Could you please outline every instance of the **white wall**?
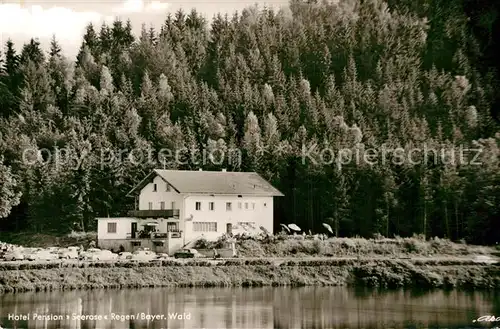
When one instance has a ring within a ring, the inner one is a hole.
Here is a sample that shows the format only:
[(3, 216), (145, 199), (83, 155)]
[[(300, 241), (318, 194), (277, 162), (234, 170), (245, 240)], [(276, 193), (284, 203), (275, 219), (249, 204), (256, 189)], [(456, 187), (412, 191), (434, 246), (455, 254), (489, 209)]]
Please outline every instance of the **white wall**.
[[(186, 244), (195, 239), (199, 238), (203, 235), (206, 239), (213, 240), (227, 232), (227, 223), (233, 223), (233, 234), (244, 233), (252, 233), (241, 228), (236, 228), (239, 222), (250, 222), (255, 223), (256, 232), (260, 232), (259, 226), (265, 227), (269, 232), (273, 232), (273, 197), (251, 197), (243, 196), (241, 199), (236, 196), (227, 196), (189, 195), (177, 193), (172, 187), (168, 193), (166, 190), (166, 183), (161, 177), (156, 176), (153, 181), (145, 186), (141, 191), (139, 197), (139, 210), (149, 210), (149, 202), (152, 202), (152, 210), (161, 210), (161, 201), (165, 202), (165, 209), (171, 209), (171, 203), (175, 201), (175, 209), (180, 209), (179, 224), (179, 230), (183, 231), (183, 239)], [(193, 232), (193, 222), (217, 222), (217, 232)], [(162, 232), (166, 232), (167, 226), (167, 220), (160, 221), (160, 226), (157, 228)], [(202, 203), (202, 208), (199, 212), (194, 208), (197, 201)], [(232, 211), (226, 211), (226, 202), (232, 202)], [(215, 207), (214, 211), (209, 211), (209, 202), (215, 202)], [(192, 215), (193, 215), (193, 221), (184, 221)], [(242, 209), (238, 209), (238, 202), (242, 202)], [(157, 184), (156, 192), (154, 192), (154, 184)], [(245, 210), (245, 202), (250, 206)], [(252, 203), (255, 203), (255, 209), (252, 209)]]
[[(234, 228), (240, 222), (254, 222), (257, 230), (256, 232), (260, 232), (259, 226), (264, 226), (269, 232), (273, 232), (273, 197), (251, 197), (223, 196), (191, 195), (184, 198), (184, 210), (186, 218), (193, 214), (193, 220), (185, 223), (184, 231), (186, 244), (191, 240), (199, 238), (203, 235), (207, 240), (214, 240), (225, 233), (227, 229), (227, 223), (231, 223), (233, 227), (233, 235), (244, 232), (251, 233), (241, 229)], [(217, 222), (217, 232), (193, 232), (193, 222)], [(227, 212), (226, 208), (226, 202), (232, 202), (232, 210)], [(209, 210), (209, 202), (214, 202), (214, 211)], [(201, 210), (196, 210), (196, 202), (201, 202)], [(242, 202), (242, 209), (238, 208), (238, 202)], [(245, 209), (245, 203), (248, 203), (248, 209)], [(255, 203), (255, 209), (252, 209), (252, 203)]]
[[(137, 232), (138, 232), (144, 229), (144, 224), (149, 221), (147, 219), (127, 218), (98, 218), (98, 240), (115, 239), (123, 239), (130, 238), (131, 230), (131, 224), (135, 222), (137, 225)], [(159, 232), (166, 233), (167, 231), (167, 222), (175, 222), (174, 220), (158, 219), (159, 224), (158, 228)], [(113, 223), (117, 223), (117, 233), (108, 233), (108, 223)]]
[[(97, 218), (98, 222), (98, 240), (115, 239), (126, 239), (128, 233), (131, 233), (131, 223), (138, 222), (136, 218)], [(117, 223), (116, 233), (108, 233), (108, 223)]]
[[(170, 192), (166, 192), (166, 182), (158, 176), (156, 176), (153, 181), (145, 186), (141, 191), (139, 197), (139, 210), (149, 210), (149, 202), (152, 202), (152, 210), (161, 210), (161, 202), (165, 202), (165, 209), (172, 209), (172, 202), (175, 202), (175, 209), (181, 209), (183, 197), (172, 188), (171, 188)], [(157, 184), (157, 192), (154, 192), (154, 184)]]
[[(183, 196), (177, 192), (171, 187), (169, 192), (166, 191), (166, 187), (167, 183), (160, 177), (156, 176), (153, 181), (145, 186), (141, 191), (139, 197), (139, 210), (149, 210), (149, 202), (152, 202), (152, 210), (161, 210), (161, 202), (165, 202), (165, 209), (172, 209), (172, 202), (175, 202), (175, 208), (180, 210), (179, 220), (172, 219), (166, 220), (159, 220), (160, 224), (158, 228), (159, 232), (167, 232), (167, 222), (177, 222), (180, 230), (183, 230), (181, 222), (183, 218)], [(154, 192), (154, 184), (157, 184), (156, 192)]]

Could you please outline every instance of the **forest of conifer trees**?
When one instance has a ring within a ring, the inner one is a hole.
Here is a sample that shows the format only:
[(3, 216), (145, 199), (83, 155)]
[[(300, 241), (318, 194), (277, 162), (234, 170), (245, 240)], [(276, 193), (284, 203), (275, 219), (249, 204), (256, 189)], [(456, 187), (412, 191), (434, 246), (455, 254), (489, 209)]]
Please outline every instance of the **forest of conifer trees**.
[[(499, 231), (492, 229), (500, 216), (500, 177), (499, 162), (500, 130), (492, 114), (496, 83), (494, 75), (480, 67), (481, 43), (474, 38), (462, 8), (434, 1), (341, 0), (337, 4), (295, 1), (281, 11), (253, 7), (232, 16), (219, 15), (209, 23), (196, 10), (169, 15), (160, 29), (143, 26), (141, 35), (133, 36), (131, 23), (117, 20), (111, 25), (87, 26), (76, 61), (66, 58), (55, 37), (47, 54), (36, 39), (29, 40), (18, 53), (10, 40), (3, 47), (0, 66), (0, 155), (0, 226), (5, 230), (68, 232), (76, 225), (85, 230), (95, 230), (95, 217), (124, 215), (134, 204), (125, 194), (157, 164), (113, 161), (103, 163), (99, 156), (106, 150), (178, 150), (186, 147), (189, 151), (241, 149), (242, 162), (226, 157), (222, 163), (166, 162), (166, 169), (257, 171), (286, 195), (276, 200), (276, 223), (295, 223), (306, 231), (324, 232), (323, 223), (329, 223), (339, 236), (372, 236), (376, 233), (389, 237), (422, 234), (480, 243), (498, 242)], [(423, 147), (458, 151), (463, 148), (480, 149), (480, 166), (442, 160), (438, 157), (416, 164), (377, 161), (372, 164), (352, 161), (343, 165), (303, 162), (303, 146), (315, 144), (335, 151), (398, 148), (408, 151)], [(25, 160), (23, 150), (57, 149), (71, 149), (83, 163), (58, 163), (54, 157), (37, 162)]]

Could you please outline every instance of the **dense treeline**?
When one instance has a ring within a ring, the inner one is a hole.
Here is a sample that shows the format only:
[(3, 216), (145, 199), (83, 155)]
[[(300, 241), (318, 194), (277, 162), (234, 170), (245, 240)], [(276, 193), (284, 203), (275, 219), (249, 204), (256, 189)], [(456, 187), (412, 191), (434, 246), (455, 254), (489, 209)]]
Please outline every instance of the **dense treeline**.
[[(342, 0), (338, 4), (292, 1), (288, 9), (277, 12), (267, 9), (250, 8), (233, 16), (216, 16), (210, 25), (196, 11), (168, 16), (160, 31), (144, 27), (137, 38), (132, 34), (130, 23), (116, 21), (110, 26), (88, 26), (76, 63), (66, 59), (54, 38), (49, 54), (44, 54), (37, 40), (31, 40), (18, 55), (10, 41), (5, 45), (0, 82), (1, 179), (0, 210), (6, 228), (65, 231), (77, 223), (85, 230), (95, 227), (94, 216), (121, 215), (134, 205), (125, 195), (152, 167), (188, 169), (259, 171), (287, 196), (277, 201), (277, 217), (281, 223), (295, 223), (306, 230), (323, 231), (322, 222), (329, 222), (339, 235), (410, 235), (415, 233), (481, 242), (495, 242), (499, 234), (491, 228), (500, 212), (499, 130), (490, 113), (494, 96), (495, 77), (475, 66), (482, 49), (469, 32), (468, 21), (461, 8), (422, 0), (388, 4), (380, 0)], [(455, 162), (432, 153), (418, 163), (409, 163), (391, 152), (373, 161), (327, 161), (328, 150), (363, 154), (363, 150), (389, 148), (410, 151), (416, 148), (455, 151)], [(111, 160), (108, 150), (152, 150), (155, 160), (159, 149), (187, 150), (180, 162), (169, 158), (165, 164)], [(43, 151), (36, 163), (33, 150), (69, 149), (81, 161), (63, 162)], [(203, 151), (226, 150), (226, 156), (220, 161), (220, 151), (209, 163), (196, 163), (193, 156)], [(460, 149), (482, 149), (476, 160), (474, 150), (460, 160)], [(237, 149), (242, 151), (241, 163), (232, 151)], [(308, 153), (316, 142), (316, 151)]]

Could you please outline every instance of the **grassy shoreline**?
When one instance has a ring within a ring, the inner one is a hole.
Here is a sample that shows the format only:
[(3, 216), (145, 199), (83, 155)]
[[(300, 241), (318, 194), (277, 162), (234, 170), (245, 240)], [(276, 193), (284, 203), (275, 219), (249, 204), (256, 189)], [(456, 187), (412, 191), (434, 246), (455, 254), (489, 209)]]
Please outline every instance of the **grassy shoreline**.
[[(322, 240), (314, 239), (312, 235), (304, 237), (300, 235), (295, 236), (278, 234), (270, 237), (261, 236), (238, 238), (236, 245), (239, 255), (245, 257), (300, 257), (307, 256), (330, 257), (341, 257), (362, 255), (385, 256), (415, 255), (424, 256), (463, 256), (475, 254), (500, 254), (500, 249), (490, 246), (481, 246), (455, 242), (437, 237), (426, 239), (422, 236), (386, 238), (382, 236), (370, 239), (357, 237), (332, 237)], [(6, 242), (27, 247), (57, 247), (80, 246), (88, 247), (91, 241), (97, 241), (97, 232), (78, 233), (74, 232), (66, 235), (43, 234), (34, 232), (14, 233), (0, 232), (0, 241)], [(216, 242), (205, 241), (203, 248), (219, 248), (224, 239)]]
[[(341, 285), (396, 288), (435, 288), (500, 289), (500, 265), (482, 265), (472, 261), (472, 255), (498, 256), (498, 250), (493, 247), (469, 245), (436, 238), (426, 240), (418, 237), (386, 239), (334, 238), (323, 240), (309, 237), (276, 235), (271, 237), (244, 238), (237, 241), (238, 253), (242, 258), (216, 262), (207, 260), (179, 261), (170, 260), (148, 263), (87, 263), (69, 262), (43, 263), (0, 263), (0, 293), (51, 290), (186, 286), (306, 286)], [(63, 246), (85, 244), (95, 238), (90, 234), (61, 237), (41, 236), (29, 236), (18, 240), (19, 236), (10, 236), (17, 242), (26, 246)], [(278, 260), (279, 256), (289, 258)], [(217, 247), (215, 243), (209, 247)]]
[(216, 264), (206, 261), (195, 261), (185, 262), (167, 261), (152, 263), (104, 263), (16, 264), (17, 268), (2, 266), (0, 270), (0, 293), (54, 290), (128, 288), (177, 286), (186, 287), (245, 286), (249, 287), (264, 286), (315, 286), (338, 285), (396, 288), (451, 288), (474, 289), (500, 289), (500, 266), (478, 264), (464, 260), (443, 260), (434, 262), (398, 260), (357, 261), (353, 260), (309, 260), (287, 261), (277, 265), (270, 261), (263, 259), (250, 261), (238, 260), (227, 261)]

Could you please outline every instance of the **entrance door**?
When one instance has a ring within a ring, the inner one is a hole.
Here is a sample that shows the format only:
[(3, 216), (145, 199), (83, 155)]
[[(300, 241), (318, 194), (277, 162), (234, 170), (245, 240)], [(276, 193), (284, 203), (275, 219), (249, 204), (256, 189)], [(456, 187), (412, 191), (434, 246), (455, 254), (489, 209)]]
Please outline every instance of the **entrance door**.
[(136, 238), (137, 227), (137, 223), (133, 222), (135, 223), (131, 223), (131, 238), (134, 239)]
[(232, 223), (228, 223), (226, 226), (226, 233), (229, 235), (233, 234), (232, 233)]

